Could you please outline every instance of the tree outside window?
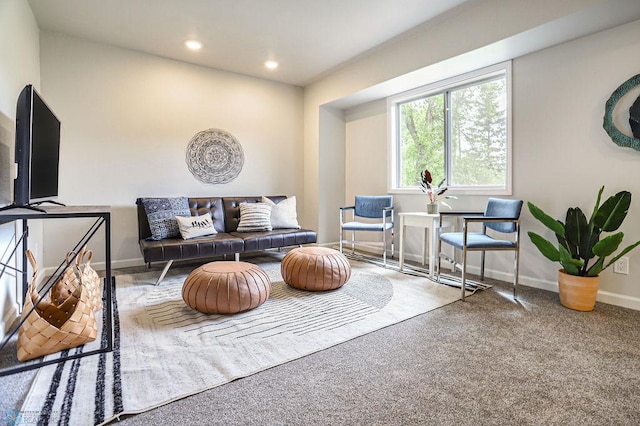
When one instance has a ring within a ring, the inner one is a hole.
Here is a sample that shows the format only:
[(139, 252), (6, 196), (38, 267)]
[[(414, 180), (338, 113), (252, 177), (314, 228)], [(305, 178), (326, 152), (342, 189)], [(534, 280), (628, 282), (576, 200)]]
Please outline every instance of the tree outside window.
[(428, 168), (436, 182), (445, 179), (449, 188), (471, 190), (478, 188), (504, 190), (508, 187), (509, 172), (508, 111), (507, 80), (506, 71), (488, 76), (480, 76), (471, 82), (467, 81), (463, 84), (450, 86), (441, 90), (431, 90), (423, 95), (418, 94), (394, 103), (393, 112), (397, 129), (395, 135), (396, 165), (395, 188), (413, 189), (419, 186), (420, 172)]

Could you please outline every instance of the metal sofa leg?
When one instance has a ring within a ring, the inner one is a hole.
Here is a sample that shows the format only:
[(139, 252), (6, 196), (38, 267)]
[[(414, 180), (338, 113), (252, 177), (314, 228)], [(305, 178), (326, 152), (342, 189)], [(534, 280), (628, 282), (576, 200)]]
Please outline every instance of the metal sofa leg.
[(155, 284), (157, 287), (164, 278), (167, 273), (173, 262), (173, 260), (169, 260), (166, 264), (160, 276), (156, 282)]
[(238, 262), (240, 258), (240, 253), (235, 253), (234, 256), (235, 261)]

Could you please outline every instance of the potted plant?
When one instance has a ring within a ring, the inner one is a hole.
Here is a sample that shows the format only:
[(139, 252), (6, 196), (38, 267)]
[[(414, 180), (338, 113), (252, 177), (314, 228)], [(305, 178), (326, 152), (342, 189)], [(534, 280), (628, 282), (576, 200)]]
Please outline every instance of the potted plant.
[(455, 199), (455, 196), (444, 195), (448, 188), (444, 183), (446, 179), (443, 179), (438, 185), (434, 185), (431, 174), (427, 168), (421, 172), (421, 179), (420, 184), (422, 191), (426, 193), (429, 199), (427, 206), (427, 213), (432, 214), (437, 214), (439, 211), (438, 206), (438, 202), (440, 202), (450, 208), (452, 208), (441, 199)]
[[(580, 311), (591, 311), (595, 304), (599, 282), (599, 274), (637, 246), (640, 241), (630, 245), (607, 261), (607, 257), (613, 255), (620, 245), (624, 236), (623, 232), (614, 233), (621, 225), (627, 215), (631, 200), (631, 192), (621, 191), (607, 199), (604, 203), (600, 204), (604, 186), (599, 191), (594, 209), (588, 222), (581, 209), (577, 207), (568, 209), (564, 223), (549, 216), (531, 202), (527, 203), (531, 214), (556, 234), (557, 246), (534, 232), (528, 232), (530, 239), (543, 255), (552, 261), (557, 261), (562, 265), (558, 277), (560, 301), (563, 306)], [(611, 233), (605, 237), (602, 233)]]

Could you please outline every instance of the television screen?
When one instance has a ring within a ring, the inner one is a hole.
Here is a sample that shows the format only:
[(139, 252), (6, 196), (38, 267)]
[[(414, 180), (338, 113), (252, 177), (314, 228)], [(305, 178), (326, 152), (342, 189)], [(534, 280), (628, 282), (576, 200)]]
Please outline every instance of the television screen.
[(14, 186), (14, 204), (23, 206), (56, 198), (58, 194), (59, 156), (60, 136), (60, 122), (43, 100), (31, 85), (27, 85), (19, 95), (16, 113), (16, 137), (15, 158), (18, 168), (17, 177)]

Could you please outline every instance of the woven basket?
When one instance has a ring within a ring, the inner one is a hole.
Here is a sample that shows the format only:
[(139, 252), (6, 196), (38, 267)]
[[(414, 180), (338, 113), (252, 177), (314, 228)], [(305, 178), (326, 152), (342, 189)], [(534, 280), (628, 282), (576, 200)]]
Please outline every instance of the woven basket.
[(76, 265), (80, 273), (80, 280), (82, 284), (87, 292), (88, 301), (94, 312), (101, 310), (103, 306), (102, 301), (102, 280), (94, 269), (90, 265), (93, 256), (93, 252), (85, 247), (83, 247), (76, 258)]
[(87, 300), (87, 294), (75, 273), (73, 267), (69, 262), (61, 277), (52, 287), (50, 295), (46, 297), (32, 310), (40, 296), (36, 288), (36, 279), (38, 268), (32, 253), (27, 250), (27, 256), (34, 270), (22, 314), (24, 321), (20, 327), (17, 346), (17, 357), (21, 362), (81, 345), (96, 339), (97, 331), (95, 316)]

